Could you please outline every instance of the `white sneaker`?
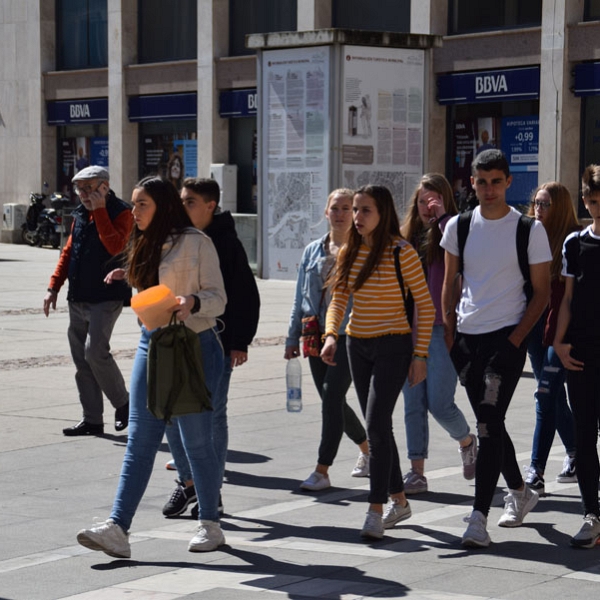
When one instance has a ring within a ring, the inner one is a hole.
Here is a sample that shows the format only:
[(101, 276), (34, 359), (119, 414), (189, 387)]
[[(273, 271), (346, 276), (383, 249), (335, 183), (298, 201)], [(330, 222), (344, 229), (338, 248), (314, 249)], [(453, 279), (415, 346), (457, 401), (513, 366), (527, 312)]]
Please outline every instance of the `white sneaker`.
[(600, 519), (595, 515), (591, 513), (584, 516), (584, 523), (580, 530), (570, 541), (571, 546), (582, 548), (593, 548), (600, 538)]
[(411, 517), (412, 513), (410, 505), (407, 501), (406, 506), (401, 506), (398, 502), (391, 501), (385, 508), (383, 516), (383, 524), (385, 529), (393, 528), (396, 524)]
[(461, 542), (462, 546), (480, 548), (487, 547), (491, 544), (491, 540), (487, 531), (487, 518), (480, 511), (474, 510), (470, 516), (464, 518), (463, 521), (469, 523), (468, 527), (463, 535)]
[(572, 483), (577, 482), (576, 463), (575, 456), (566, 455), (563, 462), (563, 467), (561, 472), (557, 475), (556, 480), (559, 483)]
[(131, 558), (131, 552), (128, 536), (119, 525), (115, 523), (112, 519), (108, 519), (107, 521), (95, 524), (92, 528), (80, 530), (77, 535), (77, 540), (80, 545), (95, 551), (102, 551), (111, 557), (122, 558)]
[(352, 477), (369, 477), (369, 455), (364, 453), (360, 452), (355, 466), (351, 474)]
[(369, 510), (366, 514), (367, 515), (362, 529), (359, 535), (364, 538), (381, 539), (384, 537), (384, 528), (382, 515), (374, 511)]
[(517, 527), (521, 525), (525, 516), (533, 509), (539, 500), (539, 494), (526, 485), (524, 485), (523, 491), (509, 490), (508, 494), (504, 497), (505, 503), (505, 511), (498, 521), (498, 526), (505, 527)]
[(304, 490), (313, 491), (318, 491), (326, 489), (332, 486), (328, 476), (322, 474), (315, 471), (303, 482), (300, 484), (300, 488)]
[(196, 535), (193, 537), (188, 546), (188, 551), (193, 552), (205, 552), (212, 551), (225, 544), (225, 538), (218, 521), (200, 520), (198, 526)]

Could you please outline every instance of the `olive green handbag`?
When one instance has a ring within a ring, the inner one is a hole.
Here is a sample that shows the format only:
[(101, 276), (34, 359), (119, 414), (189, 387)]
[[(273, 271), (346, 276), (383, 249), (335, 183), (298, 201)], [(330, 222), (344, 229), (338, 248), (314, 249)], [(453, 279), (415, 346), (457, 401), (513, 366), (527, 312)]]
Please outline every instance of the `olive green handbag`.
[(147, 367), (148, 396), (147, 401), (148, 410), (157, 418), (169, 422), (172, 417), (212, 410), (210, 391), (206, 388), (202, 360), (202, 353), (198, 335), (182, 322), (178, 323), (174, 312), (169, 325), (159, 329), (152, 333), (149, 344)]

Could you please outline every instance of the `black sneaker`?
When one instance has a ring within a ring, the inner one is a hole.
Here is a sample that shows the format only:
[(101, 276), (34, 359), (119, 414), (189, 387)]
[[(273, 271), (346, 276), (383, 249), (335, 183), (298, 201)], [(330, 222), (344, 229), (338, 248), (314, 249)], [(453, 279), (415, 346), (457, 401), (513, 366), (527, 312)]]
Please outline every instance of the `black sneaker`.
[(115, 431), (121, 431), (128, 427), (129, 411), (129, 401), (126, 404), (120, 407), (115, 410)]
[(66, 436), (80, 436), (89, 435), (102, 436), (104, 433), (104, 424), (92, 424), (82, 420), (77, 425), (63, 429), (63, 434)]
[(162, 510), (164, 517), (173, 517), (183, 514), (189, 505), (197, 499), (194, 484), (186, 488), (181, 481), (176, 480), (177, 486), (173, 492), (168, 502), (164, 506)]
[(527, 470), (527, 474), (525, 480), (526, 485), (531, 489), (536, 491), (540, 497), (545, 495), (545, 482), (543, 476), (539, 475), (535, 468), (531, 465)]
[[(222, 517), (224, 514), (224, 507), (221, 494), (219, 495), (218, 512), (219, 517)], [(191, 515), (194, 520), (197, 520), (199, 515), (199, 508), (197, 503), (192, 507), (191, 511)]]

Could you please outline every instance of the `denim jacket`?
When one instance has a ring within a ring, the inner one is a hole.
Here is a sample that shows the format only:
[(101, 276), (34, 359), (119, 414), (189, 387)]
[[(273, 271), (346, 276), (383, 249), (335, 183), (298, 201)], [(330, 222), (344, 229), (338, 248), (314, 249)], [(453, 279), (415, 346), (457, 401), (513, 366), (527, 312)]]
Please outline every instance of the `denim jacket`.
[[(326, 260), (326, 245), (329, 240), (329, 233), (324, 236), (308, 244), (303, 253), (299, 269), (294, 300), (290, 316), (286, 346), (298, 346), (301, 334), (301, 323), (303, 317), (318, 315), (320, 330), (325, 331), (325, 317), (331, 294), (323, 292), (323, 283), (322, 270)], [(346, 313), (339, 330), (340, 335), (344, 334), (351, 308), (351, 302), (349, 302)]]

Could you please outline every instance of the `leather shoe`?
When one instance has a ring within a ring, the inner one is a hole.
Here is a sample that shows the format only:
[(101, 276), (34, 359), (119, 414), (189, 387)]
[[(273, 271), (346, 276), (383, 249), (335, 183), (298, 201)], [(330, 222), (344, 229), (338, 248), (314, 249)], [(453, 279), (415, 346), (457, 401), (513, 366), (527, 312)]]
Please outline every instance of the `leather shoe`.
[(121, 431), (128, 427), (129, 411), (129, 402), (124, 405), (116, 409), (115, 414), (115, 431)]
[(66, 436), (72, 436), (95, 435), (100, 436), (104, 434), (104, 424), (90, 424), (83, 420), (77, 424), (77, 425), (63, 429), (63, 434)]

